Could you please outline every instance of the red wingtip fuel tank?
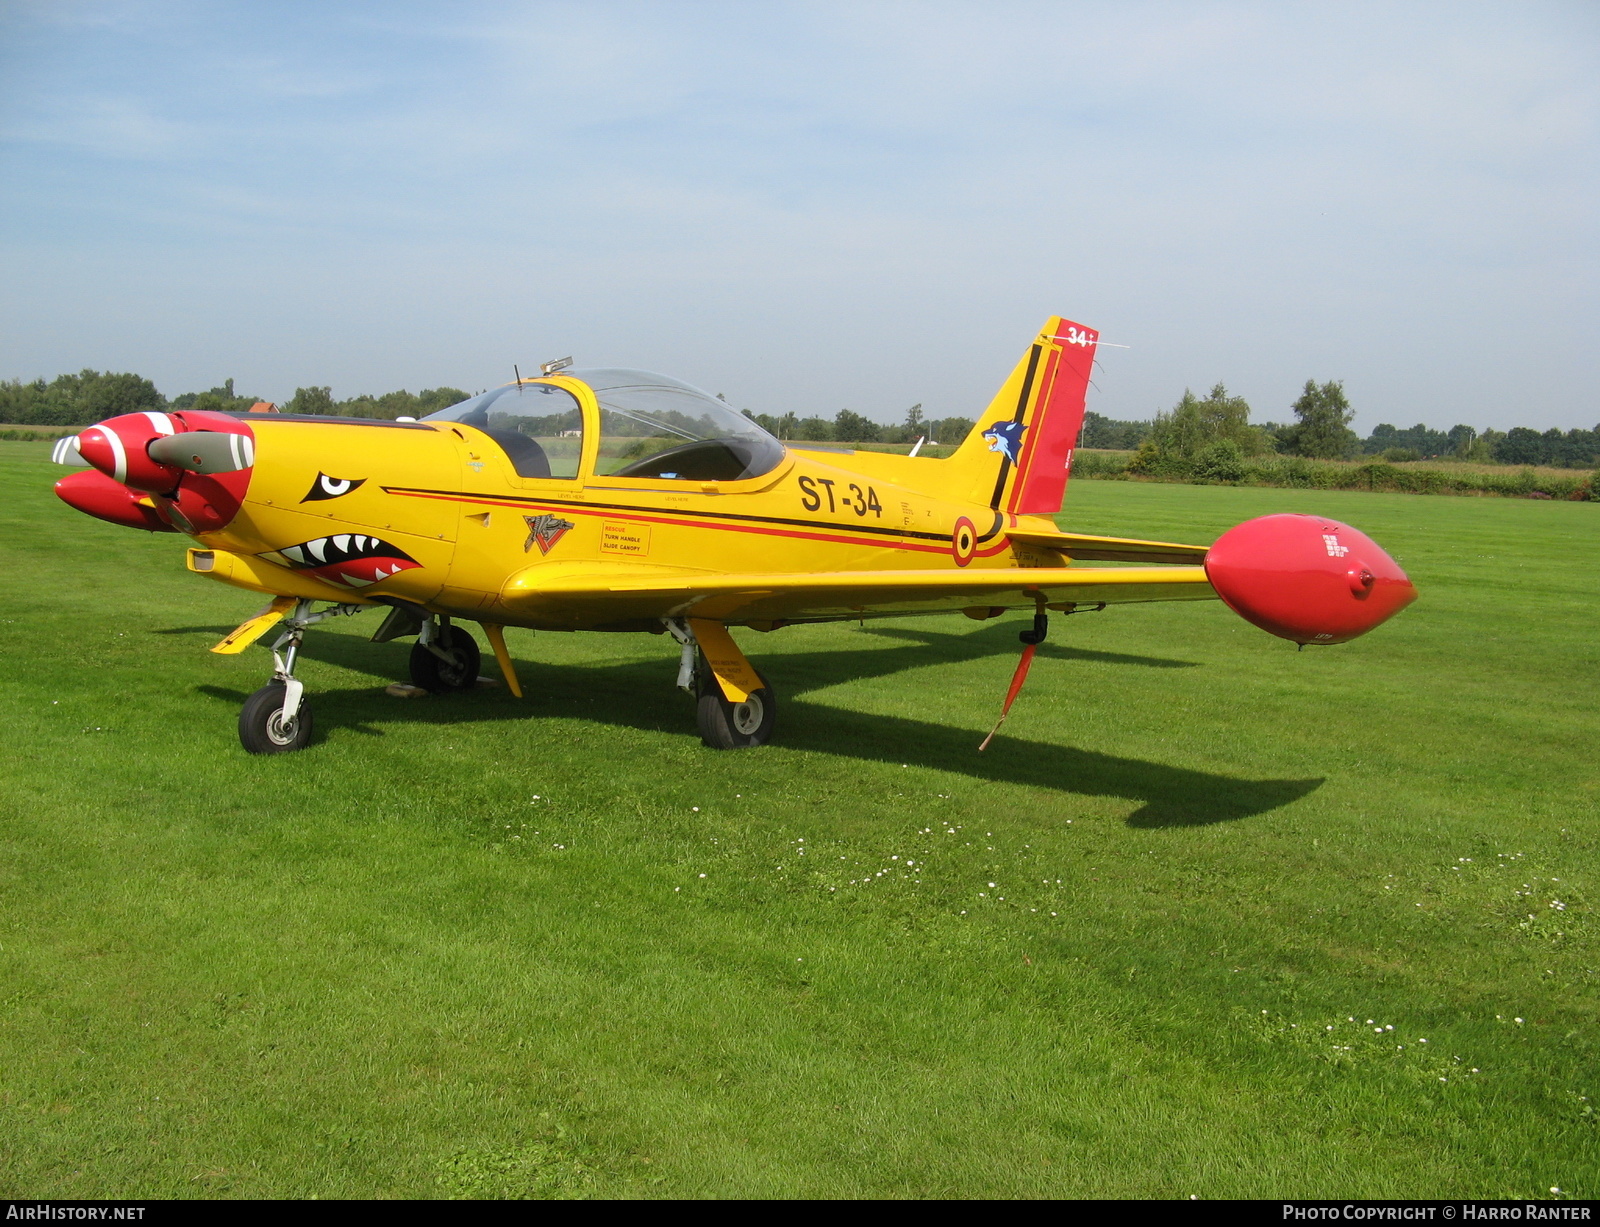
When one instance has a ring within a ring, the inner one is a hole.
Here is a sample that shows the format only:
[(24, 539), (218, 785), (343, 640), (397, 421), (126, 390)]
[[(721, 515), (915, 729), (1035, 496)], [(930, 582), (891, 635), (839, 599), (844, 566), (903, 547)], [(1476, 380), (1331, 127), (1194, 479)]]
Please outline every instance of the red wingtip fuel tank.
[[(75, 475), (56, 484), (57, 495), (74, 508), (110, 522), (134, 527), (200, 533), (222, 529), (236, 516), (251, 478), (254, 434), (248, 424), (228, 415), (202, 411), (132, 413), (116, 416), (84, 429), (76, 438), (77, 451), (98, 473)], [(211, 438), (236, 435), (232, 461), (204, 465), (199, 455), (187, 459), (176, 453), (165, 461), (153, 457), (150, 445), (168, 437)], [(138, 502), (146, 494), (154, 504), (154, 511)]]
[(1273, 634), (1298, 643), (1323, 645), (1347, 642), (1375, 628), (1415, 600), (1416, 589), (1399, 565), (1368, 536), (1333, 519), (1295, 514), (1275, 514), (1247, 521), (1224, 533), (1207, 553), (1204, 565), (1209, 580), (1221, 599), (1247, 621)]

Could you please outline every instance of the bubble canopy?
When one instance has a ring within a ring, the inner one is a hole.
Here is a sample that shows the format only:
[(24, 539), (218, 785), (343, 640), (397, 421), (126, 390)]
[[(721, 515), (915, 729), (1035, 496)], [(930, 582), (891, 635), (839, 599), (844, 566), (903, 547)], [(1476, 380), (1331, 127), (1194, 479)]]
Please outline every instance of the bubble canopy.
[[(759, 477), (775, 468), (784, 457), (783, 445), (747, 417), (702, 390), (668, 376), (629, 369), (572, 369), (561, 373), (589, 385), (599, 402), (602, 468), (613, 462), (609, 476), (691, 481), (727, 481)], [(555, 433), (555, 427), (580, 426), (576, 400), (553, 384), (524, 384), (495, 389), (428, 416), (425, 420), (459, 422), (484, 430), (505, 446), (499, 436), (511, 432), (525, 437)]]

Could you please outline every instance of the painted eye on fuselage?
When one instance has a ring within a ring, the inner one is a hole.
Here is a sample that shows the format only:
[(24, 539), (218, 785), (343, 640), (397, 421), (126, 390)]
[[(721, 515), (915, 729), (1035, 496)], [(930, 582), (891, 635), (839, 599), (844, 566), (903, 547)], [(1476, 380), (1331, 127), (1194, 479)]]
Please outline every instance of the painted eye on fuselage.
[(345, 479), (330, 477), (320, 471), (309, 492), (301, 501), (317, 501), (338, 498), (353, 491), (363, 484), (366, 479)]

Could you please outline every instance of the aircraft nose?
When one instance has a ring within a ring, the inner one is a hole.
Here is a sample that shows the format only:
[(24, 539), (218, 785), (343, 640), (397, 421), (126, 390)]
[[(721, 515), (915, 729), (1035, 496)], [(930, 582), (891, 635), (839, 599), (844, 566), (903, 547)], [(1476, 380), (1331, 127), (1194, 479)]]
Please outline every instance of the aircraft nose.
[(113, 484), (102, 487), (68, 478), (57, 486), (62, 498), (80, 510), (114, 522), (147, 528), (145, 511), (129, 512), (117, 490), (147, 495), (160, 521), (191, 535), (223, 529), (237, 514), (250, 481), (255, 460), (255, 436), (249, 424), (227, 415), (208, 412), (179, 411), (171, 413), (145, 412), (115, 416), (83, 430), (74, 441), (76, 454)]

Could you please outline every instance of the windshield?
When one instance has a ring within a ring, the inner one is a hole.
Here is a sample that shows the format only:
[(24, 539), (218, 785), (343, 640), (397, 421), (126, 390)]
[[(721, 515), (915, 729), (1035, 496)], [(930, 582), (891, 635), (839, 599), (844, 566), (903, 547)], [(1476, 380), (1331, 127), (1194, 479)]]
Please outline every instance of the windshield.
[(537, 478), (576, 478), (583, 444), (583, 416), (578, 400), (564, 389), (546, 384), (524, 383), (497, 388), (424, 417), (423, 421), (451, 421), (474, 427), (489, 435), (507, 455), (519, 476)]
[(776, 467), (784, 456), (784, 446), (750, 419), (712, 395), (676, 379), (643, 371), (620, 369), (581, 369), (562, 372), (591, 386), (601, 407), (599, 472), (613, 476), (692, 481), (737, 480), (761, 476)]

